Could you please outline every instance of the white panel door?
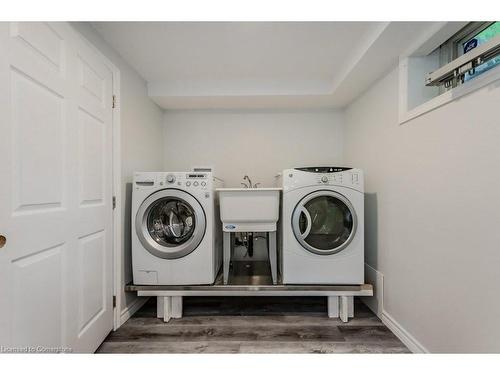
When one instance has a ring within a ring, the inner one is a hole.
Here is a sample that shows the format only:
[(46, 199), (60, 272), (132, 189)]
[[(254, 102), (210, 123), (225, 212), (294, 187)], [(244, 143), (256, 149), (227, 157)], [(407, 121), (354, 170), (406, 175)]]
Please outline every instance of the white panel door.
[(24, 346), (62, 347), (81, 352), (93, 352), (112, 328), (112, 74), (100, 57), (84, 43), (67, 23), (0, 23), (0, 177), (0, 233), (6, 240), (0, 252), (0, 345), (14, 347)]

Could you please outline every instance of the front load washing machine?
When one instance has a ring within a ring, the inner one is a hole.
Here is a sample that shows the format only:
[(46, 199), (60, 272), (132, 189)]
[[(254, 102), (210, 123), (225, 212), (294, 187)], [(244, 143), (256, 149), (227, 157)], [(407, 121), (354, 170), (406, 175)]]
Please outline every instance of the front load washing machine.
[(283, 195), (281, 225), (281, 269), (284, 284), (364, 284), (364, 197), (363, 174), (360, 169), (337, 167), (308, 167), (284, 170), (279, 178), (278, 184), (283, 187)]
[(215, 188), (223, 186), (219, 180), (214, 178), (211, 172), (136, 172), (134, 176), (132, 198), (132, 250), (133, 280), (135, 285), (184, 285), (213, 284), (221, 266), (222, 255), (221, 227), (216, 199)]

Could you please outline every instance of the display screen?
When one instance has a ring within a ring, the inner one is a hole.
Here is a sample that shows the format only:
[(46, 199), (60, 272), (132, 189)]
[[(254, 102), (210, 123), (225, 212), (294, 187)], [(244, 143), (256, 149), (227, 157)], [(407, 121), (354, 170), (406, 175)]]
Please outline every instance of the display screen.
[(294, 169), (307, 172), (324, 173), (340, 172), (344, 171), (352, 169), (353, 168), (343, 167), (303, 167)]

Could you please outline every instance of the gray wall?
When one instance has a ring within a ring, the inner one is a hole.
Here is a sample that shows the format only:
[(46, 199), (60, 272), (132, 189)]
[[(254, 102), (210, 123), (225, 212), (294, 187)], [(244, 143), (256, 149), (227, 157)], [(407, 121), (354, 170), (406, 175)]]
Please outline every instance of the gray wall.
[(224, 179), (226, 185), (239, 187), (243, 176), (247, 174), (252, 178), (252, 182), (261, 182), (263, 187), (274, 186), (274, 176), (286, 168), (314, 165), (334, 165), (342, 163), (342, 125), (343, 117), (341, 112), (322, 110), (299, 110), (295, 111), (277, 110), (201, 110), (199, 111), (166, 111), (164, 118), (164, 165), (167, 170), (189, 170), (194, 166), (213, 166), (218, 177)]
[(345, 163), (365, 169), (366, 176), (366, 261), (384, 274), (384, 309), (430, 352), (500, 352), (500, 300), (497, 295), (500, 290), (500, 108), (500, 83), (492, 84), (402, 125), (398, 125), (398, 71), (396, 68), (347, 108), (344, 135)]
[[(122, 180), (122, 226), (123, 230), (122, 249), (122, 278), (125, 284), (132, 282), (130, 217), (131, 193), (131, 184), (134, 171), (154, 171), (163, 169), (163, 111), (148, 97), (146, 83), (142, 77), (121, 58), (99, 35), (88, 23), (80, 22), (71, 24), (77, 30), (106, 56), (120, 71), (121, 154)], [(122, 289), (121, 310), (123, 312), (134, 303), (137, 297), (134, 293), (125, 293)]]

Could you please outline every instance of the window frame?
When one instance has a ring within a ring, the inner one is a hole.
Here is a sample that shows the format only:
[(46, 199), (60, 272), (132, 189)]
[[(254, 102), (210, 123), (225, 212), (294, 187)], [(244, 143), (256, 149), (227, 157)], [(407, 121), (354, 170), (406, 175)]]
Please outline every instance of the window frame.
[[(415, 53), (400, 57), (399, 68), (399, 124), (401, 125), (456, 100), (461, 97), (500, 80), (500, 68), (488, 70), (461, 84), (445, 89), (443, 85), (430, 87), (424, 90), (436, 90), (434, 95), (421, 95), (424, 88), (420, 86), (420, 75), (438, 68), (447, 64), (459, 56), (459, 43), (467, 41), (497, 21), (489, 21), (485, 22), (476, 22), (462, 23), (462, 27), (438, 45), (433, 50), (424, 54)], [(413, 95), (420, 96), (419, 103), (411, 103)], [(432, 47), (429, 46), (426, 51), (430, 51)], [(423, 42), (419, 49), (426, 44)]]
[(458, 47), (465, 42), (469, 40), (486, 29), (490, 26), (496, 22), (494, 21), (488, 21), (484, 22), (472, 22), (468, 24), (440, 46), (440, 65), (443, 66), (462, 55), (463, 55), (463, 49)]
[[(483, 31), (496, 22), (497, 21), (483, 21), (481, 22), (470, 22), (445, 42), (439, 46), (439, 63), (441, 67), (449, 63), (455, 59), (463, 55), (463, 48), (460, 48), (464, 43)], [(439, 94), (443, 93), (457, 87), (457, 85), (446, 87), (442, 84), (439, 88)]]

